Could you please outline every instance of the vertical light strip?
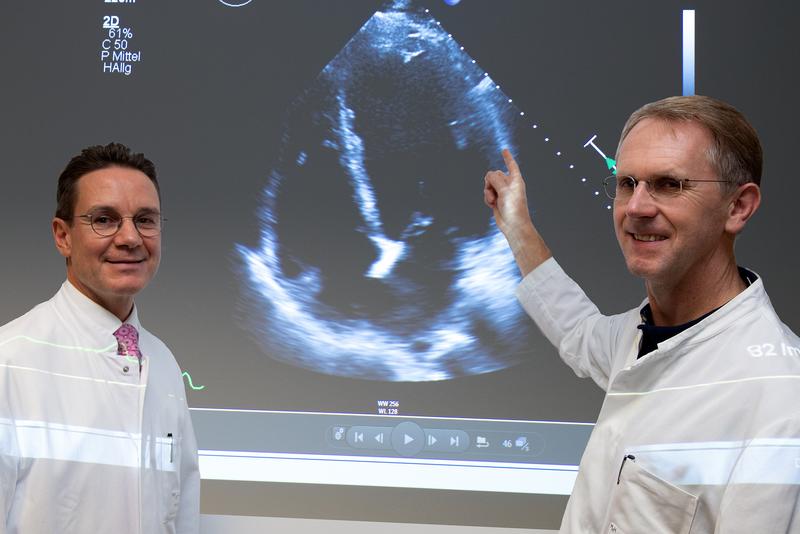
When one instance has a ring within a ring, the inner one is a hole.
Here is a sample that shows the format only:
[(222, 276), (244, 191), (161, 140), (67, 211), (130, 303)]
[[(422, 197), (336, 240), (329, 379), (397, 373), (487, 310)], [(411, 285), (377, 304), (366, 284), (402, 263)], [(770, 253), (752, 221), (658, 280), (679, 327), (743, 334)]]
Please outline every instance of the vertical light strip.
[(683, 96), (695, 94), (695, 10), (683, 10), (683, 75)]

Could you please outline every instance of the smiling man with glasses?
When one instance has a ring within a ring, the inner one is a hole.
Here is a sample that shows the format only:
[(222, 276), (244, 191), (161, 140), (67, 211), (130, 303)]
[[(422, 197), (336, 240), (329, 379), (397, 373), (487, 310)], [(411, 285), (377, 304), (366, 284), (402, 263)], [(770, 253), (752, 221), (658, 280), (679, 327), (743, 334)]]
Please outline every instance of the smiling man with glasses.
[(119, 143), (88, 147), (70, 161), (59, 178), (56, 213), (51, 225), (57, 250), (66, 260), (67, 279), (54, 297), (0, 329), (0, 510), (0, 532), (53, 533), (115, 532), (120, 533), (197, 533), (199, 529), (199, 477), (195, 439), (186, 401), (181, 372), (170, 350), (140, 324), (134, 298), (154, 277), (160, 262), (162, 223), (159, 188), (153, 163)]
[(644, 280), (647, 298), (639, 307), (618, 315), (603, 316), (577, 284), (561, 270), (530, 219), (522, 175), (509, 151), (503, 153), (509, 172), (491, 171), (485, 177), (484, 197), (508, 241), (524, 277), (517, 294), (524, 308), (578, 376), (590, 377), (607, 392), (604, 404), (581, 462), (578, 477), (560, 529), (567, 533), (608, 532), (620, 533), (800, 532), (800, 467), (800, 340), (777, 318), (759, 276), (737, 265), (733, 243), (761, 204), (762, 151), (756, 132), (738, 111), (726, 103), (704, 96), (670, 97), (636, 110), (625, 125), (617, 152), (617, 173), (603, 181), (606, 192), (613, 200), (614, 229), (629, 271)]

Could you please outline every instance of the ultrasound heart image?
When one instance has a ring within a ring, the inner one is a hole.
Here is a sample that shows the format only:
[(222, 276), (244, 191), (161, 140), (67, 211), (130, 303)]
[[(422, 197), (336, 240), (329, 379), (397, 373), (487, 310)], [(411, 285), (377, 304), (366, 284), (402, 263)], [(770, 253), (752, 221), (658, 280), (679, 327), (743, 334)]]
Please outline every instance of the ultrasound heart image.
[(524, 351), (526, 319), (513, 294), (520, 277), (505, 240), (482, 201), (483, 174), (490, 168), (503, 168), (501, 149), (515, 149), (522, 114), (496, 84), (427, 11), (397, 0), (373, 15), (288, 109), (281, 157), (266, 180), (258, 220), (261, 240), (256, 247), (236, 246), (241, 263), (242, 303), (247, 325), (266, 355), (290, 364), (327, 374), (387, 381), (434, 381), (495, 371), (514, 365)]

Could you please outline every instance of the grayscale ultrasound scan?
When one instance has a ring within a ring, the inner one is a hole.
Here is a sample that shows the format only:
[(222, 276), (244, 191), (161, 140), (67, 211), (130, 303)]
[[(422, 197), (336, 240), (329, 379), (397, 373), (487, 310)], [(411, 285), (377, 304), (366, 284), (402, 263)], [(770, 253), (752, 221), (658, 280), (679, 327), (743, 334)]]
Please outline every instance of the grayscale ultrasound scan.
[[(260, 214), (261, 242), (257, 247), (238, 247), (244, 265), (242, 283), (251, 327), (266, 354), (285, 362), (327, 374), (392, 381), (433, 381), (500, 370), (516, 363), (522, 340), (516, 334), (524, 317), (517, 302), (509, 297), (519, 280), (509, 247), (480, 200), (482, 169), (502, 167), (501, 148), (513, 149), (521, 113), (493, 80), (426, 11), (399, 0), (373, 15), (289, 109), (281, 158), (266, 182)], [(474, 205), (452, 202), (465, 187), (474, 191)]]

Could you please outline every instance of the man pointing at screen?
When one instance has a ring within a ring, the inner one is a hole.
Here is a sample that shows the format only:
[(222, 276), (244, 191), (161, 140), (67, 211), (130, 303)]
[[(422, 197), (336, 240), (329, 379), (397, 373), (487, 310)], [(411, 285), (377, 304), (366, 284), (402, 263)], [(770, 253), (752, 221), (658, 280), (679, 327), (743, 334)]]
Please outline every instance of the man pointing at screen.
[(66, 261), (67, 278), (55, 296), (0, 329), (0, 512), (0, 532), (31, 534), (74, 533), (197, 533), (199, 529), (199, 477), (195, 439), (187, 407), (181, 373), (168, 347), (142, 327), (133, 298), (153, 278), (160, 261), (161, 227), (160, 196), (153, 163), (120, 144), (88, 147), (72, 159), (59, 177), (56, 214), (51, 224), (56, 247)]
[(743, 116), (728, 104), (703, 96), (671, 97), (641, 107), (626, 122), (618, 149), (616, 174), (605, 179), (606, 192), (614, 201), (613, 219), (617, 238), (630, 273), (643, 279), (647, 297), (640, 306), (622, 314), (603, 316), (575, 282), (562, 271), (530, 220), (522, 174), (508, 150), (503, 154), (509, 172), (491, 171), (485, 177), (484, 197), (509, 243), (524, 278), (517, 291), (519, 301), (577, 375), (592, 378), (607, 394), (581, 463), (578, 476), (560, 531), (572, 533), (771, 533), (800, 532), (800, 340), (776, 316), (759, 275), (736, 265), (734, 241), (760, 206), (762, 155), (758, 136)]

